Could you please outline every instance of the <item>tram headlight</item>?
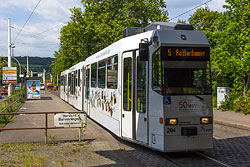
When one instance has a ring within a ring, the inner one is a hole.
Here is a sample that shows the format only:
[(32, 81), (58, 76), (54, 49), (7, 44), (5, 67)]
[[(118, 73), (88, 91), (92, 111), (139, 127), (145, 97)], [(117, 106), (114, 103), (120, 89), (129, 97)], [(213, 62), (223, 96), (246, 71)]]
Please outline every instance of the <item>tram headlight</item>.
[(178, 119), (176, 118), (166, 118), (165, 123), (165, 125), (177, 125), (178, 123)]
[(201, 124), (212, 124), (212, 117), (202, 117), (201, 120)]

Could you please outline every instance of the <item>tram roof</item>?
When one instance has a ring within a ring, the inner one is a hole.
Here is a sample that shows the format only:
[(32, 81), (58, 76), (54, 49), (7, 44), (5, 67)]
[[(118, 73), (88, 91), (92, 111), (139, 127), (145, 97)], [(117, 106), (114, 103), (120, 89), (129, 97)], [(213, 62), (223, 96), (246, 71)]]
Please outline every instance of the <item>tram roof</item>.
[(68, 69), (63, 71), (62, 70), (61, 75), (67, 74), (69, 70)]
[(82, 68), (85, 62), (86, 61), (82, 61), (78, 63), (71, 67), (68, 72), (69, 72)]
[[(155, 29), (157, 30), (152, 30), (142, 33), (130, 36), (123, 38), (107, 47), (100, 51), (89, 57), (85, 60), (86, 64), (90, 64), (94, 62), (98, 61), (113, 55), (122, 53), (125, 51), (134, 50), (139, 48), (139, 44), (141, 40), (146, 38), (150, 41), (152, 41), (154, 36), (158, 38), (159, 46), (171, 46), (200, 47), (208, 47), (210, 46), (204, 32), (202, 31), (183, 30), (161, 29)], [(186, 39), (184, 40), (180, 37), (184, 35)]]
[[(193, 46), (198, 47), (196, 46), (204, 47), (208, 47), (210, 46), (204, 32), (203, 31), (199, 31), (181, 30), (155, 30), (153, 36), (153, 37), (157, 37), (159, 42), (161, 46)], [(184, 36), (184, 39), (181, 37)]]

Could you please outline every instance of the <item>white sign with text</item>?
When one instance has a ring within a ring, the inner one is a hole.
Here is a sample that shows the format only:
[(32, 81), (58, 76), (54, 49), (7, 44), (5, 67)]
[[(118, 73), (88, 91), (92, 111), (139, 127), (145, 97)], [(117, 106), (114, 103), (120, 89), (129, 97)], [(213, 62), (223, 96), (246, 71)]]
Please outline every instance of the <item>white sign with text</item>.
[(54, 117), (54, 126), (57, 127), (83, 127), (87, 124), (87, 120), (86, 113), (73, 113), (67, 112), (69, 113), (65, 113), (55, 114)]

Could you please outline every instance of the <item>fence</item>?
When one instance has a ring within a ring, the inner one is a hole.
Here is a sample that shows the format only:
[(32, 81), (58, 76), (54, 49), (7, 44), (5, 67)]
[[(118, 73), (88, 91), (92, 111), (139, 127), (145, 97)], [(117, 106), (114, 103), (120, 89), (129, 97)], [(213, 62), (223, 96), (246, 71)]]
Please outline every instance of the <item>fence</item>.
[(11, 96), (12, 97), (8, 97), (0, 101), (0, 111), (1, 113), (6, 112), (15, 112), (18, 108), (24, 101), (24, 96), (23, 98), (24, 94), (23, 93), (19, 93), (19, 94)]
[[(48, 114), (63, 114), (68, 113), (72, 114), (73, 113), (77, 113), (79, 118), (79, 123), (80, 121), (81, 126), (70, 126), (65, 128), (79, 128), (79, 141), (81, 141), (82, 128), (84, 128), (87, 123), (86, 113), (84, 112), (75, 111), (71, 111), (69, 112), (25, 112), (7, 113), (0, 113), (0, 117), (2, 114), (3, 116), (10, 115), (25, 115), (40, 114), (44, 114), (45, 116), (45, 126), (43, 127), (38, 127), (20, 128), (0, 128), (0, 131), (5, 130), (37, 130), (44, 129), (45, 131), (45, 144), (47, 144), (48, 138), (48, 129), (62, 129), (66, 127), (57, 127), (56, 126), (50, 127), (48, 125)], [(84, 114), (84, 119), (82, 119), (80, 118), (80, 114)]]

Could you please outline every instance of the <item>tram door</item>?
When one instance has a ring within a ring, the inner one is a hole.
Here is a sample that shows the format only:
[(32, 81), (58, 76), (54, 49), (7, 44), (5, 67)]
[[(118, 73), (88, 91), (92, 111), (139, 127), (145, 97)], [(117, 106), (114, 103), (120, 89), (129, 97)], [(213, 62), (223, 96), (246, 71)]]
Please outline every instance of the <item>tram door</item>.
[(122, 102), (122, 136), (128, 138), (139, 141), (140, 142), (147, 143), (147, 133), (148, 129), (147, 125), (146, 100), (146, 62), (139, 61), (138, 56), (138, 51), (127, 52), (123, 53), (122, 61), (123, 65), (123, 74), (122, 93), (123, 97)]
[(85, 88), (84, 93), (85, 91), (84, 96), (85, 94), (84, 99), (84, 111), (88, 114), (86, 115), (90, 116), (90, 105), (89, 94), (90, 86), (89, 82), (90, 76), (90, 66), (86, 66), (85, 75)]

